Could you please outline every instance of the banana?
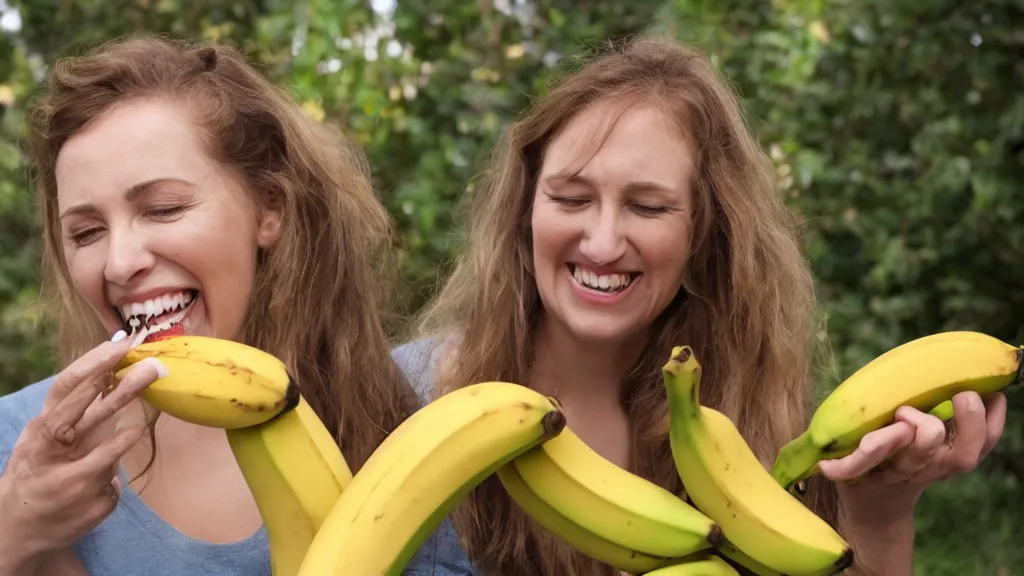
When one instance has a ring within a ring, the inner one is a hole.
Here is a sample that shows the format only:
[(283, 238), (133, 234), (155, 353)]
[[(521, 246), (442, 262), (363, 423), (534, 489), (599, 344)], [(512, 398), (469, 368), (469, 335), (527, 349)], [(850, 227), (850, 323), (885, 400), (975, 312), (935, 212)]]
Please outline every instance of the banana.
[(645, 573), (645, 576), (739, 576), (739, 573), (730, 565), (719, 557), (714, 555), (709, 555), (705, 558), (672, 565), (649, 572)]
[(522, 478), (515, 467), (510, 463), (499, 468), (496, 474), (509, 494), (524, 511), (544, 529), (574, 549), (587, 556), (625, 572), (632, 574), (642, 574), (667, 565), (671, 560), (649, 555), (624, 547), (603, 538), (566, 517), (538, 496)]
[[(804, 490), (801, 488), (800, 483), (820, 473), (819, 463), (823, 460), (839, 459), (849, 455), (856, 451), (858, 445), (854, 445), (843, 449), (832, 452), (822, 453), (817, 462), (806, 471), (800, 475), (792, 485), (791, 492), (802, 496)], [(953, 419), (954, 415), (952, 401), (948, 400), (940, 404), (927, 413), (936, 417), (945, 422)]]
[(726, 538), (745, 554), (764, 566), (791, 576), (817, 575), (824, 571), (837, 574), (853, 563), (853, 549), (828, 524), (775, 482), (753, 453), (729, 418), (716, 410), (699, 405), (701, 368), (690, 347), (673, 347), (672, 356), (662, 369), (668, 395), (671, 421), (669, 435), (673, 458), (689, 497), (696, 507), (720, 525)]
[(524, 386), (501, 382), (484, 382), (453, 391), (426, 405), (403, 422), (373, 453), (338, 500), (314, 538), (299, 571), (299, 576), (364, 576), (399, 575), (417, 549), (450, 511), (469, 491), (497, 469), (533, 446), (558, 435), (566, 424), (565, 416), (550, 399)]
[(722, 531), (713, 521), (667, 490), (614, 464), (593, 450), (568, 427), (557, 436), (526, 452), (499, 470), (497, 474), (512, 497), (545, 528), (584, 554), (624, 571), (642, 572), (703, 550), (712, 548), (722, 540)]
[[(786, 576), (781, 573), (766, 566), (758, 562), (741, 551), (730, 541), (726, 540), (721, 546), (717, 552), (733, 563), (751, 572), (757, 576)], [(830, 567), (827, 572), (831, 574), (832, 570)]]
[(820, 460), (852, 453), (866, 434), (892, 422), (896, 410), (902, 406), (910, 406), (946, 419), (952, 416), (952, 405), (945, 403), (960, 392), (970, 390), (983, 394), (999, 391), (1018, 381), (1024, 368), (1024, 350), (982, 333), (959, 331), (925, 336), (892, 349), (861, 368), (838, 386), (817, 408), (804, 432), (781, 449), (771, 469), (772, 476), (788, 491), (799, 480), (815, 473), (816, 465)]
[(131, 365), (148, 357), (156, 357), (168, 370), (168, 374), (154, 382), (143, 391), (142, 397), (159, 410), (179, 419), (199, 425), (228, 429), (235, 429), (258, 425), (294, 407), (299, 398), (299, 390), (283, 363), (271, 354), (238, 342), (216, 338), (186, 335), (145, 343), (128, 352), (115, 368), (115, 380), (120, 381)]
[(227, 437), (236, 460), (254, 497), (268, 535), (273, 576), (293, 576), (297, 573), (308, 548), (319, 528), (352, 478), (352, 474), (334, 439), (305, 399), (300, 396), (297, 406), (267, 422), (251, 427), (226, 430)]

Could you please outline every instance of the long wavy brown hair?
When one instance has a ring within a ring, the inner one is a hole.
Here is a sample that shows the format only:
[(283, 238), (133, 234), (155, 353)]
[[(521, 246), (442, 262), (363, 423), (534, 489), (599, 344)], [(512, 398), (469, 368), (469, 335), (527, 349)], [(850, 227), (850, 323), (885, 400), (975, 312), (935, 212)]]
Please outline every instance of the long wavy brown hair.
[[(812, 360), (815, 355), (815, 296), (811, 274), (802, 253), (797, 225), (778, 193), (772, 167), (746, 123), (736, 96), (702, 54), (671, 41), (641, 37), (589, 57), (510, 126), (473, 191), (467, 246), (457, 259), (452, 274), (423, 315), (417, 331), (448, 343), (439, 371), (436, 393), (442, 394), (475, 382), (495, 379), (528, 383), (534, 331), (543, 309), (532, 273), (530, 216), (536, 181), (547, 144), (581, 111), (598, 102), (652, 101), (698, 142), (691, 252), (681, 291), (657, 320), (653, 337), (623, 383), (621, 401), (634, 431), (632, 471), (675, 493), (684, 492), (672, 459), (668, 437), (668, 410), (661, 370), (674, 345), (691, 345), (704, 367), (700, 400), (730, 416), (766, 468), (784, 443), (794, 437), (806, 422), (812, 400)], [(493, 475), (452, 512), (453, 521), (475, 566), (487, 574), (511, 576), (616, 574), (614, 570), (572, 551), (533, 523), (511, 500)], [(816, 480), (804, 500), (820, 515), (835, 526), (838, 517), (834, 487)]]
[(176, 41), (156, 36), (134, 36), (107, 43), (82, 56), (58, 61), (32, 116), (35, 135), (34, 155), (44, 234), (44, 290), (57, 316), (61, 362), (64, 366), (108, 337), (82, 297), (73, 288), (64, 258), (58, 217), (55, 163), (62, 146), (83, 127), (118, 104), (137, 98), (167, 98), (184, 106), (204, 135), (210, 156), (238, 175), (257, 206), (274, 206), (282, 211), (282, 231), (277, 245), (261, 253), (242, 341), (281, 357), (295, 378), (303, 395), (336, 438), (350, 466), (356, 471), (372, 451), (417, 406), (414, 394), (391, 357), (381, 317), (391, 303), (394, 263), (389, 259), (392, 221), (371, 186), (370, 172), (362, 150), (340, 134), (313, 120), (236, 50), (227, 46)]

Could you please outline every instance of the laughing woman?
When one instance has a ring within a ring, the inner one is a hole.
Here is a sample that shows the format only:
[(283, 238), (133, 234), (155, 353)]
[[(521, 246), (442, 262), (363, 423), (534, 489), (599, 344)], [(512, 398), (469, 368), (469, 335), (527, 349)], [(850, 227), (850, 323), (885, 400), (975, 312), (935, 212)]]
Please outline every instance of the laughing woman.
[(295, 376), (303, 394), (337, 440), (353, 471), (419, 403), (391, 358), (378, 315), (386, 285), (376, 275), (389, 242), (389, 216), (372, 191), (362, 152), (313, 120), (230, 49), (142, 38), (108, 44), (85, 56), (58, 62), (34, 117), (38, 143), (35, 158), (42, 212), (47, 279), (60, 328), (61, 372), (0, 400), (0, 575), (68, 574), (131, 575), (270, 575), (266, 530), (222, 430), (197, 426), (161, 414), (153, 427), (139, 392), (158, 377), (159, 364), (139, 363), (111, 395), (102, 397), (111, 369), (135, 340), (124, 336), (141, 322), (191, 334), (246, 342), (281, 357)]
[[(775, 188), (772, 168), (744, 123), (735, 97), (703, 57), (671, 42), (642, 40), (597, 59), (567, 79), (510, 127), (476, 193), (466, 252), (423, 320), (423, 337), (393, 352), (424, 397), (440, 394), (480, 381), (506, 379), (559, 398), (574, 432), (605, 458), (678, 494), (682, 490), (668, 441), (667, 402), (660, 369), (675, 345), (691, 345), (704, 365), (701, 401), (729, 415), (765, 466), (806, 425), (812, 392), (813, 285), (795, 227)], [(1006, 399), (965, 393), (955, 398), (957, 438), (947, 446), (942, 421), (912, 409), (900, 410), (896, 423), (866, 436), (857, 452), (841, 460), (824, 462), (806, 497), (814, 511), (841, 530), (857, 551), (853, 573), (892, 576), (911, 575), (914, 506), (928, 483), (973, 469), (1001, 436)], [(550, 537), (520, 511), (492, 476), (459, 505), (430, 544), (434, 563), (417, 566), (415, 574), (521, 576), (615, 574)], [(845, 482), (893, 455), (889, 470), (855, 486)]]

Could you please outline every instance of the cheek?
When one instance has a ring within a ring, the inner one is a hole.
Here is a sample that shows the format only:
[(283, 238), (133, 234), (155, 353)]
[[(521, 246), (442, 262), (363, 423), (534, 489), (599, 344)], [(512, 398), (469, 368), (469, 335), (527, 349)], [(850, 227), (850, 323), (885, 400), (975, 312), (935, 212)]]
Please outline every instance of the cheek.
[(683, 273), (690, 254), (689, 236), (685, 227), (679, 224), (671, 225), (647, 225), (639, 242), (641, 255), (645, 263), (652, 271), (656, 271), (659, 278), (659, 284), (671, 285), (676, 288), (682, 281)]
[(549, 208), (539, 208), (535, 211), (532, 221), (532, 232), (534, 259), (540, 273), (540, 265), (549, 265), (554, 264), (561, 265), (562, 261), (566, 259), (573, 249), (573, 240), (575, 236), (571, 220), (562, 215), (556, 214)]
[(197, 275), (219, 276), (223, 275), (237, 277), (238, 273), (252, 267), (256, 250), (254, 225), (236, 216), (229, 215), (223, 208), (193, 215), (182, 220), (178, 226), (161, 228), (161, 244), (166, 247), (169, 256), (190, 268), (194, 268), (193, 273)]
[(98, 315), (107, 308), (106, 302), (104, 272), (105, 264), (105, 252), (101, 241), (91, 245), (80, 248), (65, 248), (65, 262), (73, 289), (85, 299)]

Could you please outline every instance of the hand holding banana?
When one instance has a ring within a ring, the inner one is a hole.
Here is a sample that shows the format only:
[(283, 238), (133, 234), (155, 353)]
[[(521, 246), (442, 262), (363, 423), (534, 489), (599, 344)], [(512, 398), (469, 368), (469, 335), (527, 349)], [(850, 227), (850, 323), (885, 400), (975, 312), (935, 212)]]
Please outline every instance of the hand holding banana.
[[(775, 479), (788, 488), (793, 488), (797, 481), (819, 472), (834, 480), (858, 479), (877, 468), (867, 479), (869, 484), (910, 484), (917, 493), (929, 483), (972, 470), (993, 448), (1002, 434), (1007, 404), (1001, 390), (1020, 380), (1024, 351), (978, 332), (945, 332), (920, 338), (892, 349), (858, 370), (831, 393), (816, 410), (806, 431), (781, 450), (771, 471)], [(949, 442), (943, 420), (953, 419), (957, 435)]]

